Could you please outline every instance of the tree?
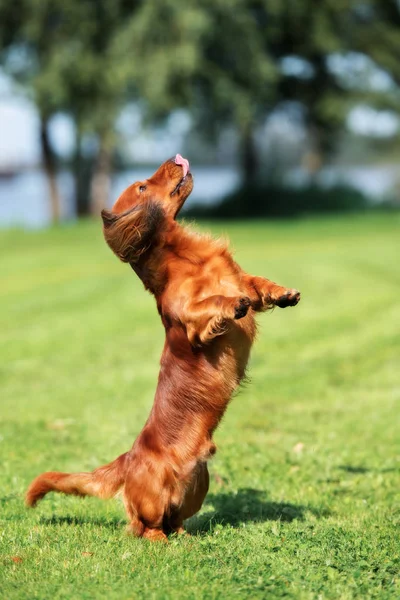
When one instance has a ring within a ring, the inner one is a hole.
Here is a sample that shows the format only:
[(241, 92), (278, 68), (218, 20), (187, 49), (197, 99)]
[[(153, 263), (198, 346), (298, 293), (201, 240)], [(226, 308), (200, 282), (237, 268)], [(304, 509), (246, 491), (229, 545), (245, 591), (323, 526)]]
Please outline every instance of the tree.
[[(116, 142), (115, 121), (118, 114), (126, 100), (127, 74), (121, 66), (125, 64), (124, 57), (119, 54), (118, 39), (128, 17), (134, 14), (139, 3), (125, 0), (97, 0), (93, 2), (89, 0), (74, 0), (80, 7), (84, 6), (85, 12), (79, 16), (83, 20), (78, 26), (79, 35), (74, 35), (71, 31), (71, 41), (74, 45), (74, 61), (67, 61), (62, 72), (67, 92), (67, 104), (76, 126), (76, 151), (74, 159), (74, 168), (76, 175), (76, 198), (78, 215), (88, 214), (89, 210), (98, 215), (107, 202), (110, 188), (110, 175)], [(88, 159), (84, 152), (85, 135), (91, 135), (94, 143), (93, 155)]]
[[(310, 133), (315, 158), (314, 163), (322, 165), (334, 150), (338, 136), (343, 130), (350, 109), (361, 102), (380, 108), (388, 108), (399, 111), (399, 93), (400, 70), (397, 58), (400, 51), (400, 6), (397, 0), (300, 0), (294, 3), (289, 0), (263, 0), (263, 6), (270, 18), (266, 26), (266, 38), (270, 52), (283, 67), (279, 85), (279, 95), (282, 100), (295, 100), (303, 105), (305, 113), (305, 121)], [(382, 75), (382, 69), (391, 75), (394, 84), (392, 88), (374, 85), (374, 75)], [(284, 69), (290, 59), (300, 59), (303, 67), (296, 70)]]
[[(41, 119), (41, 143), (44, 167), (48, 178), (54, 219), (59, 216), (59, 196), (56, 184), (56, 158), (50, 142), (49, 124), (53, 115), (60, 111), (68, 113), (73, 118), (76, 134), (75, 155), (72, 162), (75, 184), (76, 210), (78, 215), (88, 214), (91, 206), (97, 213), (106, 201), (109, 175), (115, 138), (113, 130), (115, 118), (125, 98), (125, 81), (115, 67), (117, 58), (114, 51), (114, 42), (127, 14), (131, 14), (137, 4), (121, 0), (71, 0), (67, 3), (60, 0), (17, 0), (13, 3), (1, 0), (0, 7), (0, 36), (2, 52), (2, 62), (8, 72), (31, 90)], [(92, 156), (84, 156), (83, 139), (85, 135), (93, 135), (95, 148)]]
[(296, 102), (302, 106), (305, 124), (310, 139), (309, 168), (317, 168), (324, 163), (326, 157), (333, 152), (336, 133), (342, 129), (349, 107), (349, 95), (330, 67), (330, 57), (336, 53), (345, 52), (350, 48), (350, 33), (351, 23), (348, 0), (301, 0), (294, 2), (287, 0), (261, 0), (258, 4), (259, 20), (263, 28), (265, 43), (279, 71), (277, 98), (277, 105), (287, 102)]
[(357, 6), (354, 10), (355, 27), (354, 38), (354, 48), (370, 58), (387, 76), (385, 85), (377, 90), (368, 90), (368, 102), (375, 107), (388, 109), (400, 115), (400, 64), (398, 58), (400, 54), (400, 3), (396, 0), (367, 0), (361, 6)]
[(254, 147), (253, 133), (259, 118), (273, 102), (276, 70), (266, 53), (256, 14), (252, 13), (250, 0), (150, 0), (144, 2), (127, 24), (126, 30), (119, 40), (120, 47), (124, 48), (123, 55), (136, 57), (131, 72), (132, 84), (138, 96), (145, 100), (149, 115), (162, 116), (177, 107), (188, 107), (200, 128), (216, 133), (224, 125), (233, 123), (239, 133), (244, 178), (252, 179), (256, 171), (257, 157)]
[(204, 9), (210, 14), (210, 25), (203, 40), (203, 61), (197, 77), (196, 85), (199, 99), (197, 109), (199, 120), (214, 123), (219, 127), (230, 122), (235, 126), (239, 136), (239, 150), (244, 182), (250, 182), (256, 177), (258, 170), (258, 153), (255, 145), (254, 132), (262, 117), (272, 109), (276, 100), (277, 69), (266, 46), (257, 10), (257, 3), (247, 0), (219, 0), (215, 1), (203, 0)]
[[(15, 79), (29, 88), (37, 78), (43, 62), (46, 58), (51, 47), (51, 37), (37, 36), (38, 24), (42, 22), (44, 16), (42, 11), (34, 11), (33, 8), (41, 8), (33, 2), (31, 8), (26, 0), (17, 0), (11, 3), (6, 0), (0, 0), (0, 43), (2, 63)], [(50, 118), (55, 107), (55, 103), (53, 94), (40, 95), (40, 91), (35, 96), (35, 101), (38, 108), (40, 120), (40, 138), (44, 170), (48, 178), (52, 217), (54, 221), (58, 220), (60, 213), (60, 199), (56, 182), (56, 172), (55, 157), (50, 143), (48, 126)]]
[[(107, 200), (116, 137), (114, 127), (119, 110), (129, 99), (139, 102), (151, 122), (168, 115), (174, 108), (185, 108), (190, 111), (198, 128), (214, 135), (227, 125), (233, 126), (238, 134), (244, 182), (253, 182), (259, 170), (255, 131), (268, 114), (285, 104), (295, 102), (302, 108), (311, 143), (314, 168), (322, 164), (333, 151), (338, 134), (343, 128), (349, 108), (363, 96), (376, 105), (397, 107), (400, 73), (397, 58), (400, 46), (398, 33), (400, 22), (398, 0), (222, 0), (55, 0), (0, 0), (0, 41), (2, 65), (32, 92), (41, 118), (41, 141), (44, 166), (49, 181), (54, 217), (59, 213), (59, 201), (56, 183), (56, 160), (49, 134), (51, 119), (59, 110), (68, 113), (74, 121), (76, 135), (75, 154), (72, 161), (76, 192), (77, 215), (87, 214), (91, 208), (96, 214)], [(393, 78), (395, 90), (389, 93), (364, 87), (333, 67), (335, 57), (350, 57), (354, 51), (366, 54)]]

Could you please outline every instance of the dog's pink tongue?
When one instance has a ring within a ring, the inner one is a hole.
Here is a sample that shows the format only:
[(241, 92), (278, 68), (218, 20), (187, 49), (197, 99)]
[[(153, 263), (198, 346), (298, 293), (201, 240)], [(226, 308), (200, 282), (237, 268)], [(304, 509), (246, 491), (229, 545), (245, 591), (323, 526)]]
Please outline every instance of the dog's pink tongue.
[(181, 156), (180, 154), (177, 154), (175, 158), (175, 163), (178, 165), (182, 166), (183, 170), (183, 177), (185, 177), (189, 170), (189, 161)]

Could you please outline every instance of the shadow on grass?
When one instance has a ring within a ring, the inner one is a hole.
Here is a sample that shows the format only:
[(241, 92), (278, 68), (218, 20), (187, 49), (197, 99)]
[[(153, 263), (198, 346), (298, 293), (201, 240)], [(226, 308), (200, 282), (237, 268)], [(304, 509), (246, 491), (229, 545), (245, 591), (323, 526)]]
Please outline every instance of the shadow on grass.
[(211, 526), (218, 524), (230, 525), (236, 527), (245, 522), (252, 522), (257, 523), (274, 520), (275, 521), (290, 522), (296, 519), (304, 520), (306, 512), (310, 512), (316, 516), (323, 517), (329, 514), (325, 509), (318, 510), (312, 507), (287, 503), (271, 502), (266, 500), (264, 491), (250, 488), (243, 488), (234, 493), (209, 494), (206, 499), (206, 508), (210, 503), (214, 509), (191, 519), (188, 530), (193, 535), (209, 532)]
[(94, 525), (102, 527), (106, 527), (114, 530), (123, 527), (127, 522), (126, 520), (118, 518), (94, 518), (91, 516), (53, 516), (49, 517), (41, 517), (39, 523), (45, 525), (75, 525), (79, 526), (86, 525)]
[(363, 467), (362, 466), (342, 465), (337, 468), (344, 471), (345, 471), (351, 474), (366, 474), (371, 472), (374, 473), (386, 473), (395, 472), (400, 470), (399, 468), (392, 467), (380, 469)]
[[(328, 516), (329, 512), (323, 509), (289, 503), (271, 502), (265, 499), (265, 491), (243, 487), (236, 492), (228, 492), (208, 495), (205, 501), (205, 507), (211, 509), (206, 512), (189, 520), (187, 530), (193, 535), (200, 535), (209, 532), (211, 528), (218, 524), (231, 526), (235, 528), (246, 522), (260, 523), (267, 521), (275, 521), (290, 522), (296, 519), (303, 520), (307, 511), (318, 517)], [(40, 523), (46, 525), (70, 525), (74, 526), (93, 525), (115, 529), (123, 528), (126, 523), (124, 519), (116, 518), (95, 518), (91, 516), (54, 516), (48, 517), (41, 517)]]

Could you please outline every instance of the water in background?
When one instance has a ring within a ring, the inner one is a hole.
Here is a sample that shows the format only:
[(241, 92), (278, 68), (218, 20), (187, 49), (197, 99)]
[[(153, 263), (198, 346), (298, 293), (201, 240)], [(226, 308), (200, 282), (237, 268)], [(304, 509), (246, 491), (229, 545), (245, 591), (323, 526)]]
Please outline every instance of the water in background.
[[(0, 178), (0, 227), (22, 226), (32, 228), (40, 228), (50, 224), (50, 209), (47, 183), (43, 172), (36, 170), (22, 172), (14, 176)], [(374, 201), (378, 201), (391, 194), (399, 182), (397, 168), (389, 166), (368, 167), (330, 168), (321, 172), (320, 183), (328, 187), (340, 182), (352, 185), (367, 195)], [(194, 166), (193, 171), (195, 184), (194, 189), (186, 204), (187, 207), (194, 203), (211, 204), (219, 201), (239, 185), (240, 179), (238, 170), (233, 166), (198, 167)], [(156, 170), (157, 166), (132, 169), (114, 175), (112, 181), (110, 207), (124, 189), (134, 181), (143, 180)], [(62, 219), (71, 219), (75, 218), (73, 180), (69, 171), (63, 171), (57, 176), (62, 199)], [(288, 184), (301, 187), (307, 183), (305, 172), (299, 169), (294, 169), (287, 174), (286, 180)]]
[[(47, 183), (44, 173), (38, 170), (24, 171), (14, 176), (0, 178), (0, 227), (22, 226), (32, 228), (38, 228), (50, 224), (50, 207)], [(188, 207), (193, 203), (216, 203), (238, 186), (240, 179), (237, 170), (231, 167), (221, 167), (194, 167), (193, 171), (195, 183), (193, 192), (187, 202)], [(157, 169), (151, 167), (134, 169), (114, 174), (111, 187), (110, 207), (125, 188), (133, 182), (143, 180)], [(71, 173), (65, 171), (58, 174), (58, 182), (62, 200), (62, 219), (70, 219), (75, 217), (74, 202), (74, 188)]]

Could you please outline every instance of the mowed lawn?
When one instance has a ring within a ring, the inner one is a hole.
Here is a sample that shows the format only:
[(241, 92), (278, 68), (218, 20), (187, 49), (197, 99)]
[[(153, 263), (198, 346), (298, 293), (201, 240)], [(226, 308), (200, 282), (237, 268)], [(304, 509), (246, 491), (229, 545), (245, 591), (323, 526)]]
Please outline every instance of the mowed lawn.
[(99, 223), (84, 223), (38, 232), (13, 231), (0, 233), (1, 280), (0, 323), (0, 598), (215, 599), (219, 598), (398, 599), (400, 592), (400, 215), (379, 214), (282, 222), (214, 223), (209, 230), (230, 235), (238, 261), (246, 270), (302, 290), (302, 302), (296, 307), (260, 315), (260, 330), (250, 363), (250, 381), (233, 400), (215, 437), (219, 452), (210, 464), (211, 488), (202, 512), (187, 523), (191, 537), (171, 537), (169, 545), (151, 543), (126, 536), (124, 509), (118, 500), (106, 501), (49, 495), (34, 511), (24, 508), (23, 494), (31, 479), (44, 470), (91, 470), (127, 450), (140, 430), (152, 404), (164, 334), (153, 300), (128, 266), (118, 262), (105, 245)]

